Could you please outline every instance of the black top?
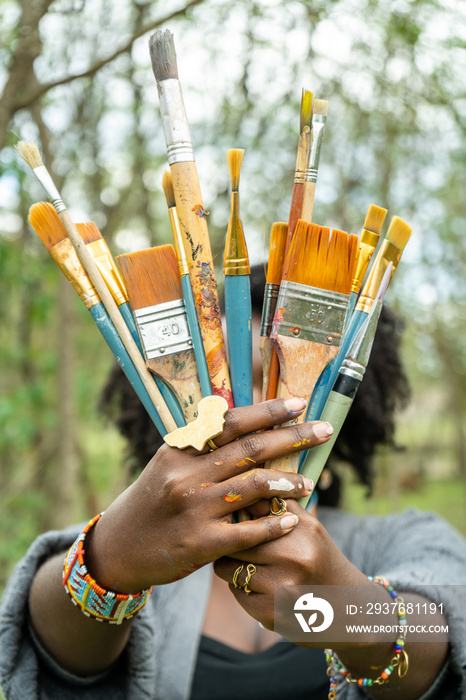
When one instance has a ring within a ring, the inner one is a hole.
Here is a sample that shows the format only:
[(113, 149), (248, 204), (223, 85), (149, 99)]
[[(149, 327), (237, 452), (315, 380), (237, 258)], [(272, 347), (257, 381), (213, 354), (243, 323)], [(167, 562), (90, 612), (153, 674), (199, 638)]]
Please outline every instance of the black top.
[(326, 673), (326, 665), (324, 650), (303, 648), (284, 640), (279, 642), (262, 652), (253, 654), (245, 653), (202, 635), (192, 685), (191, 700), (281, 700), (285, 697), (291, 697), (295, 700), (328, 700), (329, 682)]

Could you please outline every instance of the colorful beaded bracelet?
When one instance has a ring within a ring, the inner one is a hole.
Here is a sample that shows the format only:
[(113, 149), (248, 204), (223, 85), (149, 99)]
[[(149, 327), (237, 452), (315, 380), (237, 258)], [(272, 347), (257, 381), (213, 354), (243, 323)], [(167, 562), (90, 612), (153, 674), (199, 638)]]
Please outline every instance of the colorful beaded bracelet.
[(373, 685), (382, 685), (387, 682), (392, 672), (397, 668), (400, 679), (405, 676), (408, 670), (409, 664), (409, 659), (406, 652), (403, 648), (405, 643), (407, 628), (406, 613), (404, 605), (404, 600), (384, 578), (380, 577), (374, 577), (368, 576), (369, 581), (382, 585), (385, 588), (396, 603), (396, 607), (400, 632), (395, 642), (394, 649), (394, 655), (389, 664), (380, 675), (377, 679), (363, 678), (354, 678), (338, 659), (331, 649), (325, 649), (326, 659), (328, 665), (327, 674), (329, 678), (330, 684), (328, 700), (335, 700), (338, 683), (338, 676), (342, 677), (349, 683), (356, 683), (360, 686), (369, 687)]
[(131, 618), (145, 605), (152, 590), (152, 587), (134, 594), (124, 594), (108, 591), (98, 585), (88, 572), (84, 561), (85, 551), (85, 543), (87, 535), (103, 514), (99, 514), (89, 522), (72, 545), (65, 558), (64, 564), (63, 583), (66, 592), (70, 597), (72, 601), (81, 611), (86, 616), (113, 624), (119, 624)]

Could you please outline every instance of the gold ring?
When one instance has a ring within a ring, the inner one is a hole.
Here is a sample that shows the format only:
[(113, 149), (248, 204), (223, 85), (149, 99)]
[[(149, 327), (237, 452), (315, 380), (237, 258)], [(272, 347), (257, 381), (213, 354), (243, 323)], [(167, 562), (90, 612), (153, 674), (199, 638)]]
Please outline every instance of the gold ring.
[(218, 446), (214, 443), (213, 439), (209, 439), (207, 440), (207, 444), (210, 448), (210, 451), (213, 451), (218, 449)]
[(250, 588), (248, 588), (248, 585), (252, 577), (256, 572), (256, 566), (253, 564), (248, 564), (247, 569), (247, 575), (244, 583), (242, 587), (246, 594), (250, 594), (252, 592)]
[(237, 580), (239, 575), (242, 571), (244, 567), (244, 563), (243, 562), (236, 570), (233, 575), (233, 583), (235, 588), (243, 588), (242, 585), (238, 584)]
[(270, 513), (268, 514), (277, 516), (281, 515), (287, 511), (287, 506), (286, 502), (283, 498), (277, 497), (272, 497), (270, 504)]

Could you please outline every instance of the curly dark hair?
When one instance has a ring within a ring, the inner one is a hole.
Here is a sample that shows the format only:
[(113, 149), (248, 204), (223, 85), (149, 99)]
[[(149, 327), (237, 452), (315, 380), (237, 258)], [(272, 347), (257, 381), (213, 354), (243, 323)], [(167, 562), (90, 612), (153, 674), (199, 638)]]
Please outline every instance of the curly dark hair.
[[(394, 416), (397, 409), (406, 405), (410, 394), (408, 382), (400, 359), (400, 343), (404, 322), (392, 311), (385, 306), (381, 314), (370, 359), (364, 378), (334, 447), (328, 466), (332, 475), (331, 482), (328, 488), (317, 487), (320, 504), (337, 507), (341, 494), (341, 481), (334, 469), (335, 461), (348, 462), (353, 468), (360, 482), (371, 492), (373, 479), (372, 465), (377, 446), (384, 445), (394, 447)], [(101, 411), (114, 423), (128, 442), (127, 457), (131, 471), (135, 473), (143, 469), (163, 441), (119, 366), (115, 365), (104, 388), (100, 402)], [(251, 269), (251, 290), (253, 310), (260, 314), (262, 306), (265, 275), (262, 265)]]

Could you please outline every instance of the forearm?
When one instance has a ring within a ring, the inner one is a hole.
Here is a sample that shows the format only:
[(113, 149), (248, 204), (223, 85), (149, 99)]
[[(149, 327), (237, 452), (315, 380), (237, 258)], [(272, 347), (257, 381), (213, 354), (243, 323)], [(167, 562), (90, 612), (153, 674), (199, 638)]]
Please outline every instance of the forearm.
[(77, 675), (83, 676), (90, 675), (103, 671), (117, 659), (125, 648), (129, 637), (132, 621), (126, 621), (119, 625), (110, 625), (85, 616), (71, 601), (65, 592), (62, 583), (64, 552), (46, 561), (38, 571), (32, 584), (29, 599), (30, 618), (34, 630), (44, 647), (63, 668)]

